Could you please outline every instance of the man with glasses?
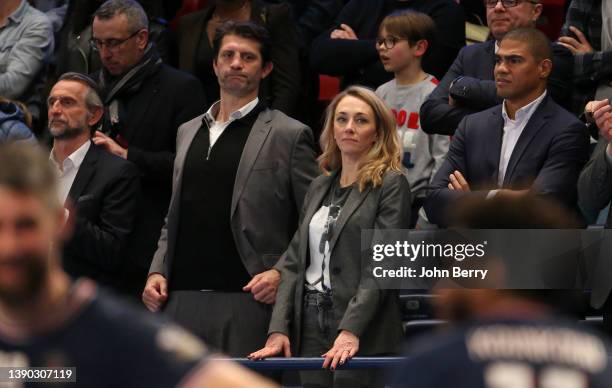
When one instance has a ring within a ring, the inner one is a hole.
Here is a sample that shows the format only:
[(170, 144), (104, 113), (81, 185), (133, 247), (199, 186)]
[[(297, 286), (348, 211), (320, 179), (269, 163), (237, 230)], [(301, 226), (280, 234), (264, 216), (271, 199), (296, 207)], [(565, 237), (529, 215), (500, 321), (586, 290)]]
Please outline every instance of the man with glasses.
[[(437, 87), (421, 107), (421, 126), (425, 132), (450, 135), (454, 133), (461, 119), (467, 115), (484, 110), (501, 103), (501, 99), (496, 94), (493, 72), (495, 61), (495, 54), (498, 50), (499, 43), (506, 33), (514, 29), (524, 27), (534, 27), (542, 12), (543, 5), (537, 0), (484, 0), (486, 8), (487, 21), (493, 40), (467, 46), (461, 50), (454, 62)], [(573, 59), (570, 51), (558, 44), (552, 44), (554, 68), (548, 82), (548, 89), (551, 97), (567, 110), (571, 104), (571, 91)]]
[(155, 250), (170, 198), (176, 134), (179, 125), (202, 113), (206, 108), (202, 87), (197, 79), (162, 63), (155, 46), (149, 40), (148, 19), (142, 7), (134, 0), (108, 0), (94, 13), (91, 44), (93, 49), (98, 51), (103, 68), (96, 76), (103, 93), (103, 100), (106, 112), (101, 130), (96, 132), (93, 138), (94, 143), (123, 158), (135, 163), (142, 179), (143, 198), (138, 204), (134, 232), (130, 240), (128, 251), (129, 256), (126, 268), (125, 291), (136, 296), (144, 285), (151, 258)]

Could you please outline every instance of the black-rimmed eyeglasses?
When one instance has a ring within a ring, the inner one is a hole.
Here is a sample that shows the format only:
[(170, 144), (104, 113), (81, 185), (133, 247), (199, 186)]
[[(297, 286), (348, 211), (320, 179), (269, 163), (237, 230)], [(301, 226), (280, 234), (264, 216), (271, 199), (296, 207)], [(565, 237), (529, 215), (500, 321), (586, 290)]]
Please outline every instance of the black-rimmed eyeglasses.
[(405, 39), (392, 36), (391, 36), (384, 38), (380, 37), (376, 39), (376, 45), (378, 46), (383, 45), (387, 49), (392, 49), (398, 41), (407, 40)]
[(142, 30), (137, 30), (131, 35), (124, 39), (115, 39), (101, 40), (94, 38), (90, 39), (89, 42), (91, 48), (96, 51), (100, 51), (104, 46), (109, 50), (113, 50), (117, 48), (121, 45), (135, 36)]
[(528, 2), (534, 4), (538, 4), (538, 1), (535, 0), (484, 0), (484, 5), (485, 3), (486, 8), (495, 8), (500, 1), (501, 1), (503, 7), (506, 8), (510, 8), (514, 7), (523, 2)]

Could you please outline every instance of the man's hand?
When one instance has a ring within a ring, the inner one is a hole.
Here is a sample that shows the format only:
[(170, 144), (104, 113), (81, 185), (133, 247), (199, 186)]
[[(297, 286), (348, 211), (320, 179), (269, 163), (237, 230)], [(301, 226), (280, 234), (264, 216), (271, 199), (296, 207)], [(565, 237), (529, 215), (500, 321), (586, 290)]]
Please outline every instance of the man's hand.
[(127, 154), (128, 150), (122, 147), (118, 144), (111, 138), (100, 131), (96, 131), (94, 136), (92, 140), (96, 145), (104, 147), (108, 151), (120, 157), (127, 159)]
[(593, 114), (593, 118), (596, 124), (600, 131), (601, 136), (603, 136), (608, 142), (612, 141), (612, 107), (608, 100), (594, 101), (592, 106)]
[(247, 357), (252, 360), (260, 360), (265, 358), (274, 356), (282, 354), (286, 357), (291, 357), (290, 345), (290, 341), (288, 337), (284, 334), (280, 333), (272, 333), (268, 338), (266, 342), (265, 347), (259, 350), (248, 355)]
[(155, 312), (159, 311), (166, 301), (168, 297), (167, 286), (167, 279), (162, 275), (158, 273), (153, 273), (148, 278), (142, 296), (143, 303), (150, 311)]
[(351, 27), (346, 24), (341, 24), (339, 29), (335, 29), (331, 32), (330, 37), (332, 39), (339, 39), (356, 40), (358, 39), (355, 33)]
[(578, 39), (578, 40), (568, 36), (560, 37), (558, 42), (562, 45), (569, 49), (573, 54), (581, 54), (590, 53), (594, 51), (592, 47), (586, 38), (583, 32), (573, 26), (569, 26), (570, 31), (574, 33)]
[(272, 269), (255, 275), (247, 285), (243, 287), (244, 291), (252, 293), (256, 301), (267, 304), (273, 304), (275, 301), (276, 295), (280, 281), (280, 272), (275, 269)]
[(342, 330), (336, 339), (332, 348), (326, 353), (321, 356), (325, 358), (322, 368), (330, 368), (331, 370), (335, 370), (338, 364), (342, 365), (356, 354), (359, 349), (359, 338), (352, 333), (346, 330)]
[(470, 187), (468, 183), (460, 172), (456, 170), (450, 175), (449, 176), (450, 182), (447, 187), (451, 190), (466, 192), (471, 192)]

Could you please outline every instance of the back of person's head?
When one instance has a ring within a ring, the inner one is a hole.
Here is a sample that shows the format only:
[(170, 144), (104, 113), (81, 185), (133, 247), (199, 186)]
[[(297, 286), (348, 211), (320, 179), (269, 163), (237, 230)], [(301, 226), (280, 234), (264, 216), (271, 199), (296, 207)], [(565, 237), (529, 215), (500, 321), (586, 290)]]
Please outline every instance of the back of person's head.
[(233, 21), (231, 20), (224, 23), (216, 29), (213, 41), (213, 50), (215, 61), (218, 56), (225, 36), (232, 35), (253, 41), (258, 43), (263, 65), (271, 61), (271, 38), (267, 29), (259, 24), (249, 21)]
[(530, 53), (538, 62), (547, 59), (552, 61), (552, 49), (549, 40), (545, 34), (536, 28), (517, 28), (506, 33), (500, 42), (500, 46), (503, 41), (512, 40), (521, 42), (526, 44)]
[(128, 23), (128, 27), (129, 31), (134, 32), (144, 29), (149, 29), (149, 23), (147, 15), (142, 6), (136, 0), (108, 0), (101, 5), (95, 12), (93, 16), (99, 19), (106, 20), (111, 19), (118, 15), (125, 15)]
[(11, 144), (0, 145), (0, 187), (25, 196), (32, 196), (40, 200), (49, 210), (54, 211), (58, 210), (61, 206), (57, 193), (57, 176), (49, 160), (48, 154), (45, 154), (41, 148), (35, 145), (19, 144), (15, 143)]
[(379, 27), (379, 33), (385, 30), (387, 34), (402, 39), (406, 39), (411, 47), (421, 41), (427, 41), (427, 50), (424, 56), (430, 51), (432, 46), (435, 42), (436, 25), (432, 18), (426, 14), (411, 10), (400, 10), (392, 13), (384, 18)]
[(320, 142), (323, 152), (318, 159), (320, 167), (326, 174), (334, 170), (340, 169), (342, 160), (340, 150), (334, 136), (334, 126), (336, 110), (341, 100), (348, 96), (356, 98), (364, 102), (372, 109), (375, 121), (376, 133), (376, 139), (370, 150), (366, 155), (360, 168), (358, 181), (360, 190), (363, 190), (366, 184), (371, 184), (375, 187), (381, 184), (384, 173), (390, 170), (399, 172), (401, 168), (400, 156), (401, 150), (397, 134), (396, 122), (390, 110), (386, 105), (371, 89), (360, 86), (351, 86), (337, 94), (326, 109), (325, 120)]
[(451, 214), (451, 225), (473, 229), (573, 229), (580, 228), (580, 222), (563, 207), (556, 202), (532, 195), (526, 195), (519, 197), (514, 197), (498, 195), (488, 199), (466, 197), (460, 201), (455, 209)]
[[(526, 195), (519, 197), (514, 197), (499, 195), (489, 199), (468, 197), (458, 203), (453, 215), (453, 226), (470, 229), (547, 229), (551, 230), (562, 229), (579, 229), (581, 225), (578, 219), (558, 203), (535, 195)], [(467, 299), (475, 299), (489, 300), (490, 306), (479, 306), (476, 302), (473, 309), (487, 309), (502, 298), (513, 298), (530, 301), (538, 304), (544, 308), (560, 311), (567, 314), (581, 312), (581, 292), (572, 290), (539, 290), (522, 289), (484, 290), (460, 290), (446, 291), (456, 295), (456, 302), (464, 305), (456, 310), (467, 316)], [(563, 272), (565, 267), (559, 261), (559, 266), (553, 270)], [(542, 242), (543, 246), (547, 246), (548, 242)], [(488, 260), (495, 259), (489, 256)]]

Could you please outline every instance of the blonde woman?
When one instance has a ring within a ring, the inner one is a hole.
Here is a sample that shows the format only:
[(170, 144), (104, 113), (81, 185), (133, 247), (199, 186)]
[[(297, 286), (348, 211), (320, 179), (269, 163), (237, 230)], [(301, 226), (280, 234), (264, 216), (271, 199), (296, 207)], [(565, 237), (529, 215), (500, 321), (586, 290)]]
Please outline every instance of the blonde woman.
[[(396, 293), (383, 290), (366, 289), (362, 287), (361, 229), (408, 228), (411, 207), (409, 182), (401, 172), (400, 151), (395, 120), (383, 101), (367, 88), (353, 86), (340, 93), (329, 106), (321, 139), (323, 153), (318, 160), (323, 174), (313, 181), (305, 199), (301, 223), (288, 249), (276, 267), (281, 273), (281, 280), (269, 329), (269, 336), (265, 347), (248, 356), (254, 360), (277, 355), (309, 357), (325, 356), (323, 367), (333, 370), (355, 355), (383, 355), (393, 353), (401, 342), (402, 334), (399, 306)], [(377, 385), (374, 374), (367, 371), (339, 371), (332, 373), (328, 371), (301, 372), (303, 387), (371, 387)]]

